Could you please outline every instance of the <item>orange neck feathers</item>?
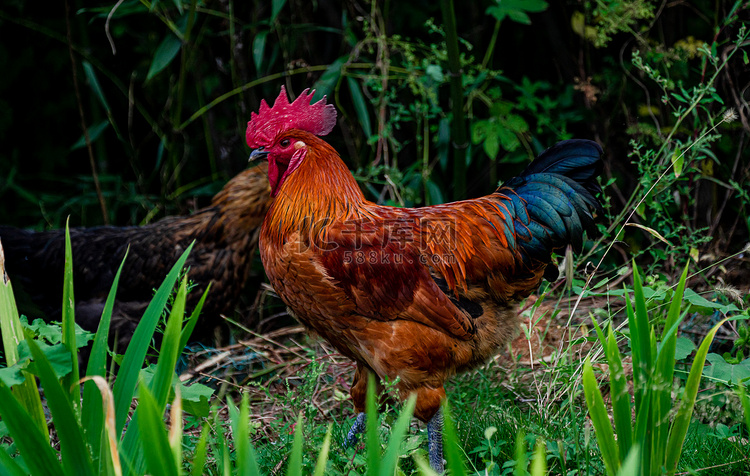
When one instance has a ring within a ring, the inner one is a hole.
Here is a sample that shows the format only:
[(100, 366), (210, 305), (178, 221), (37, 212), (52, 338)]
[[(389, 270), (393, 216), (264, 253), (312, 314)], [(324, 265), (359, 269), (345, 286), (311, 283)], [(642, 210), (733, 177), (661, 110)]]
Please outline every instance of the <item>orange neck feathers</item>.
[(279, 191), (264, 221), (263, 230), (264, 237), (279, 245), (284, 242), (285, 238), (298, 231), (314, 238), (324, 238), (325, 227), (332, 218), (337, 220), (359, 215), (365, 198), (356, 181), (336, 151), (326, 142), (311, 134), (304, 134), (307, 153), (299, 167), (281, 184)]

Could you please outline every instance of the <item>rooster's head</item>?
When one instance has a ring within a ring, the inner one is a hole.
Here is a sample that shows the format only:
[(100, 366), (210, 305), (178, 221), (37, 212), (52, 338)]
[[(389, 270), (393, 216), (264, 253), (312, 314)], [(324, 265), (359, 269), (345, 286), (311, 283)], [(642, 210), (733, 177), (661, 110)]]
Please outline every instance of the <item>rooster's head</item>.
[(333, 105), (327, 105), (325, 97), (315, 103), (311, 103), (314, 91), (304, 90), (296, 100), (289, 102), (285, 88), (283, 87), (272, 108), (262, 99), (258, 113), (251, 113), (251, 119), (248, 123), (246, 138), (248, 144), (253, 150), (250, 159), (267, 158), (269, 162), (269, 179), (272, 189), (271, 196), (276, 196), (280, 186), (286, 178), (301, 162), (305, 151), (301, 150), (297, 142), (288, 137), (283, 137), (284, 133), (291, 130), (300, 130), (318, 136), (327, 135), (336, 124), (336, 111)]

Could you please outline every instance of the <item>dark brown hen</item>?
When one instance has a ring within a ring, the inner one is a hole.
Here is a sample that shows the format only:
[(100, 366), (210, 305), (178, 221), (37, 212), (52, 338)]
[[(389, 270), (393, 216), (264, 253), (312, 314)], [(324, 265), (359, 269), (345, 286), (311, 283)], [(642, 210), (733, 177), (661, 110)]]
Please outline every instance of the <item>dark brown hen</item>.
[[(186, 248), (195, 240), (195, 245), (186, 263), (189, 279), (197, 285), (188, 297), (188, 310), (194, 306), (210, 282), (211, 287), (193, 336), (205, 340), (220, 321), (220, 314), (232, 312), (237, 305), (251, 268), (253, 254), (257, 248), (259, 229), (270, 203), (270, 191), (266, 165), (262, 164), (242, 172), (229, 181), (213, 198), (211, 205), (188, 216), (171, 216), (145, 226), (74, 228), (70, 230), (73, 256), (77, 322), (85, 329), (94, 331), (97, 327), (107, 294), (128, 247), (129, 251), (120, 279), (111, 330), (120, 334), (120, 346), (127, 343), (154, 291)], [(5, 251), (7, 271), (19, 291), (20, 311), (31, 318), (41, 317), (50, 320), (59, 320), (62, 297), (62, 283), (64, 260), (64, 230), (31, 231), (0, 225), (0, 239)]]

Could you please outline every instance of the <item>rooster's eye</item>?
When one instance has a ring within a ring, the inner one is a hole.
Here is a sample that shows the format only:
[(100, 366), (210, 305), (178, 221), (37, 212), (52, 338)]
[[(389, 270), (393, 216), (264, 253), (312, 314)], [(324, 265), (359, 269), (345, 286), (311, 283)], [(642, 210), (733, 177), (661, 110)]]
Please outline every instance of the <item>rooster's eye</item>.
[(284, 147), (285, 147), (289, 146), (290, 142), (290, 140), (288, 139), (283, 139), (280, 143), (281, 146)]

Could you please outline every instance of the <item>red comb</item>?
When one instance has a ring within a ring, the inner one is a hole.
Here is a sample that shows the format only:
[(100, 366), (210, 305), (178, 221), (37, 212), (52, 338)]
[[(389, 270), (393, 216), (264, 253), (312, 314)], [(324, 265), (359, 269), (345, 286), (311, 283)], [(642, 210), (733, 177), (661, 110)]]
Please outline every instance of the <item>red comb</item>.
[(248, 145), (253, 149), (271, 144), (276, 135), (288, 129), (299, 129), (320, 136), (330, 133), (336, 122), (336, 111), (334, 105), (327, 105), (325, 97), (312, 105), (311, 102), (314, 91), (308, 93), (309, 89), (305, 89), (296, 100), (290, 103), (284, 86), (282, 86), (280, 93), (271, 108), (265, 101), (261, 100), (260, 108), (258, 113), (251, 113), (251, 119), (248, 123), (246, 138)]

